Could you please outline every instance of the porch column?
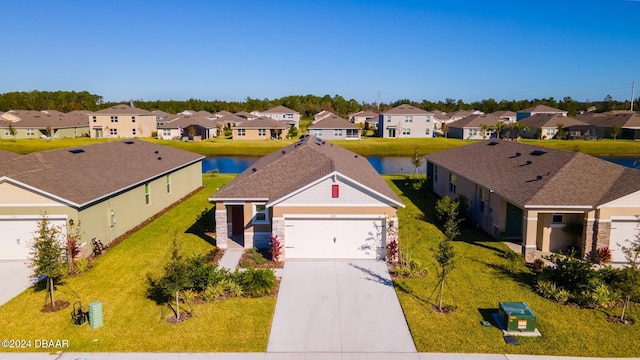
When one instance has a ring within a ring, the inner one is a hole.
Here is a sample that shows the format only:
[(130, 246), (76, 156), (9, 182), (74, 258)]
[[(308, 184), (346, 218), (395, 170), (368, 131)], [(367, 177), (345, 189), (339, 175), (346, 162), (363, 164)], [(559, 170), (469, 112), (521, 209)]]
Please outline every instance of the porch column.
[(283, 261), (286, 257), (285, 251), (286, 247), (285, 228), (285, 222), (284, 218), (272, 218), (272, 235), (277, 237), (282, 247), (280, 253), (280, 257), (277, 261)]
[(216, 209), (215, 213), (216, 229), (216, 245), (218, 248), (225, 249), (227, 248), (228, 231), (227, 224), (227, 212), (226, 207), (222, 209)]
[(534, 261), (535, 257), (535, 251), (537, 247), (537, 233), (538, 213), (535, 211), (530, 211), (525, 209), (523, 212), (523, 231), (522, 248), (522, 252), (525, 257), (525, 261), (529, 263)]

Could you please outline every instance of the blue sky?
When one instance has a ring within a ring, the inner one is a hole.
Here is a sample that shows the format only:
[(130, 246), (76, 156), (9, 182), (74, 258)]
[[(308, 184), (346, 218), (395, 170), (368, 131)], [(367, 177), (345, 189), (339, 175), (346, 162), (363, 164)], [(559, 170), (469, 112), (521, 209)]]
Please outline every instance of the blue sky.
[(570, 96), (577, 100), (601, 100), (608, 94), (619, 100), (630, 99), (632, 80), (637, 82), (636, 97), (640, 96), (640, 1), (616, 0), (552, 1), (544, 0), (372, 1), (300, 0), (154, 1), (23, 0), (2, 2), (0, 9), (3, 19), (0, 41), (3, 52), (0, 68), (0, 92), (39, 90), (84, 90), (103, 96), (106, 101), (137, 99), (149, 100), (190, 99), (241, 101), (247, 98), (276, 98), (288, 95), (338, 95), (372, 103), (380, 92), (383, 103), (403, 99), (436, 101), (451, 98), (472, 101), (489, 98), (511, 100)]

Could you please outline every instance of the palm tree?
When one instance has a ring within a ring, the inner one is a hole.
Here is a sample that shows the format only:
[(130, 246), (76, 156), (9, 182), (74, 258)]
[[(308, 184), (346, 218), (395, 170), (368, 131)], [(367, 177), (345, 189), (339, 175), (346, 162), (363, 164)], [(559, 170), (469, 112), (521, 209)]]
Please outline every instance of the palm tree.
[(498, 121), (494, 128), (494, 129), (497, 134), (498, 139), (501, 139), (502, 132), (508, 128), (508, 126), (505, 122), (501, 121)]
[(563, 124), (562, 123), (558, 123), (557, 126), (557, 130), (556, 134), (558, 141), (559, 142), (565, 135), (566, 131)]
[(511, 125), (511, 129), (515, 130), (516, 132), (517, 138), (520, 138), (520, 135), (521, 131), (530, 131), (530, 127), (520, 122), (516, 122), (512, 124)]
[(480, 124), (480, 132), (481, 130), (483, 140), (485, 140), (487, 136), (487, 132), (489, 132), (491, 128), (490, 126), (484, 124)]

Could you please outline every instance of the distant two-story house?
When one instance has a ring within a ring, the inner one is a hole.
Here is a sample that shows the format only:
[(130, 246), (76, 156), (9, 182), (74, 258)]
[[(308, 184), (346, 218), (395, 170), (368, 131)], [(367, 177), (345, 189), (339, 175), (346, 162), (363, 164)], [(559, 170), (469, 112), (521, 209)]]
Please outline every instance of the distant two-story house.
[(536, 105), (536, 106), (521, 110), (516, 113), (516, 121), (519, 121), (530, 116), (537, 114), (549, 114), (563, 116), (567, 116), (568, 112), (563, 110), (558, 109), (545, 105)]
[(428, 138), (433, 137), (433, 113), (423, 110), (407, 104), (403, 104), (396, 107), (380, 113), (378, 117), (378, 133), (380, 137), (387, 138)]
[(270, 109), (263, 111), (254, 111), (251, 113), (259, 117), (267, 117), (286, 124), (296, 126), (298, 129), (300, 120), (300, 113), (297, 112), (284, 106), (277, 106)]
[(491, 115), (471, 115), (448, 125), (448, 137), (452, 138), (467, 139), (473, 139), (480, 140), (494, 137), (495, 130), (493, 130), (498, 123), (503, 121), (499, 118)]
[(356, 125), (334, 114), (330, 113), (330, 116), (326, 117), (318, 122), (308, 126), (309, 134), (323, 139), (336, 140), (359, 140), (361, 137), (360, 133), (361, 129)]
[(373, 126), (373, 127), (377, 126), (378, 122), (378, 113), (371, 110), (367, 110), (363, 111), (360, 111), (356, 113), (350, 114), (350, 121), (355, 124), (364, 124), (365, 130)]
[(153, 132), (157, 132), (157, 118), (156, 114), (146, 110), (136, 108), (126, 104), (119, 104), (93, 113), (89, 113), (90, 138), (117, 138), (121, 137), (126, 138), (151, 137)]
[(508, 123), (512, 123), (516, 122), (517, 115), (516, 113), (511, 111), (502, 110), (500, 111), (496, 111), (489, 114), (490, 115), (495, 116), (501, 119), (503, 119), (503, 121)]

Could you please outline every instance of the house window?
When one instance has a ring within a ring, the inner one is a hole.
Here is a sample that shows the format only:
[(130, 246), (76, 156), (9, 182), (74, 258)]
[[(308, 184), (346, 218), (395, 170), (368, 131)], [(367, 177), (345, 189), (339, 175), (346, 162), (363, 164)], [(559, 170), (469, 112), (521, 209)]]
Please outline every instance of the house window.
[(258, 136), (265, 136), (266, 134), (266, 129), (258, 129)]
[(426, 118), (426, 122), (429, 123), (431, 120), (430, 116), (427, 116)]
[(241, 137), (245, 136), (245, 129), (238, 129), (238, 136)]
[(267, 209), (265, 204), (254, 203), (253, 206), (253, 223), (267, 223), (269, 222), (268, 215), (268, 209)]
[(93, 115), (92, 120), (94, 123), (97, 122), (97, 118), (98, 117), (94, 116)]
[(171, 192), (171, 181), (170, 174), (166, 175), (166, 188), (167, 194), (170, 194)]
[(341, 137), (342, 135), (342, 129), (335, 129), (334, 132), (334, 136), (337, 137)]
[(135, 116), (132, 116), (131, 118), (132, 122), (136, 122), (136, 120)]
[(110, 135), (117, 135), (118, 133), (117, 134), (117, 129), (109, 129)]
[(456, 192), (456, 185), (457, 177), (455, 174), (451, 173), (449, 175), (450, 184), (449, 185), (449, 190), (450, 192), (455, 194)]
[(413, 117), (412, 115), (409, 115), (405, 116), (405, 122), (407, 123), (411, 123), (413, 121)]
[(392, 116), (388, 115), (386, 117), (386, 122), (390, 123), (391, 121), (391, 117)]
[(409, 128), (403, 128), (402, 130), (402, 134), (405, 135), (410, 135), (411, 133), (411, 129)]
[(430, 135), (430, 130), (431, 129), (427, 128), (425, 130), (425, 135)]
[(339, 198), (339, 184), (332, 184), (332, 198)]
[(169, 129), (163, 129), (163, 137), (169, 137), (171, 134), (171, 130)]
[(564, 224), (564, 214), (552, 214), (552, 224)]
[(474, 137), (477, 136), (477, 129), (473, 128), (474, 129), (469, 129), (469, 135), (470, 137)]
[(293, 114), (287, 114), (286, 117), (288, 119), (293, 119)]
[(146, 205), (149, 205), (150, 203), (150, 187), (149, 183), (145, 183), (144, 187), (145, 193), (145, 201)]
[(114, 123), (118, 122), (118, 116), (111, 116), (110, 119), (112, 123)]
[(134, 129), (136, 128), (132, 129), (132, 135), (134, 135), (135, 137), (136, 133), (136, 129)]
[(438, 182), (438, 173), (439, 167), (436, 165), (434, 165), (434, 182)]
[(319, 137), (323, 136), (322, 135), (322, 130), (320, 129), (313, 129), (312, 131), (312, 135)]
[(29, 136), (34, 136), (35, 134), (35, 129), (26, 129), (26, 135)]
[(551, 128), (547, 128), (546, 130), (546, 134), (547, 136), (551, 136), (555, 135), (555, 129)]
[(358, 138), (359, 130), (360, 129), (347, 129), (346, 137), (349, 138)]

